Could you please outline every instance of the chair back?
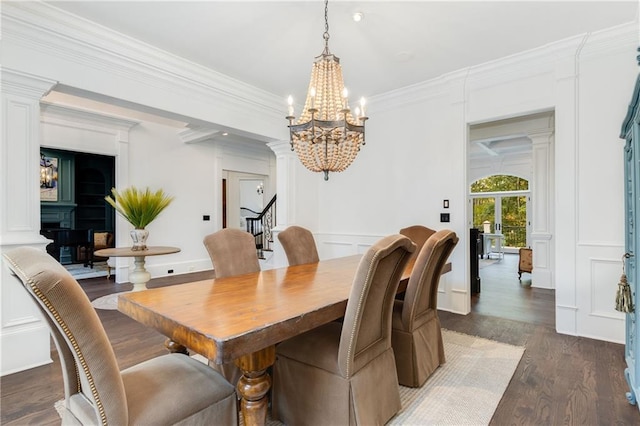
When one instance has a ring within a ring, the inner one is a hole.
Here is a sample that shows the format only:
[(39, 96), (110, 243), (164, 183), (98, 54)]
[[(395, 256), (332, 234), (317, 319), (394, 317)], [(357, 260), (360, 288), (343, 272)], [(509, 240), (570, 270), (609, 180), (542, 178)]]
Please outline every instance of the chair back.
[(319, 262), (319, 258), (313, 234), (308, 230), (299, 226), (290, 226), (278, 234), (278, 238), (285, 252), (290, 266), (301, 264), (315, 263)]
[(426, 314), (428, 310), (437, 309), (437, 296), (439, 280), (446, 262), (458, 241), (456, 234), (452, 230), (445, 229), (436, 232), (427, 240), (417, 257), (408, 283), (403, 305), (402, 316), (402, 323), (410, 330), (414, 330), (414, 322), (418, 321), (421, 315)]
[(358, 266), (349, 298), (343, 323), (338, 354), (338, 364), (343, 377), (348, 379), (370, 361), (391, 347), (391, 317), (393, 302), (401, 276), (415, 247), (409, 238), (399, 235), (392, 235), (383, 238), (377, 242), (365, 253)]
[(408, 237), (413, 242), (416, 244), (416, 251), (414, 252), (414, 256), (417, 256), (423, 246), (430, 236), (432, 236), (436, 231), (427, 227), (420, 225), (413, 225), (400, 230), (399, 233)]
[(215, 278), (220, 278), (261, 271), (255, 243), (255, 239), (250, 233), (238, 229), (226, 228), (205, 237), (203, 242), (211, 258), (215, 273)]
[(124, 386), (115, 355), (101, 322), (90, 301), (78, 283), (64, 267), (43, 251), (30, 247), (20, 247), (7, 252), (3, 255), (10, 269), (19, 279), (29, 295), (33, 298), (49, 326), (59, 353), (62, 366), (66, 404), (73, 404), (74, 397), (81, 397), (75, 400), (77, 405), (89, 402), (95, 413), (87, 413), (88, 418), (94, 417), (91, 423), (110, 424), (128, 424), (128, 410)]

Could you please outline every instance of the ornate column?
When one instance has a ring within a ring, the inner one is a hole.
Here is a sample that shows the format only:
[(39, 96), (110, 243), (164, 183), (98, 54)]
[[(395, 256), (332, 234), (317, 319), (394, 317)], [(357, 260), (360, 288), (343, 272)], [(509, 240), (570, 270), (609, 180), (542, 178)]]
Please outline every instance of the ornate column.
[(277, 197), (276, 204), (277, 212), (276, 227), (272, 229), (273, 237), (273, 267), (275, 268), (287, 265), (287, 259), (277, 237), (280, 231), (284, 229), (290, 224), (295, 222), (295, 194), (296, 170), (298, 166), (298, 160), (295, 154), (291, 149), (290, 141), (279, 141), (267, 144), (276, 156), (276, 191)]
[[(39, 153), (40, 149), (40, 99), (49, 92), (56, 82), (9, 69), (3, 68), (1, 79), (1, 106), (2, 132), (0, 147), (1, 176), (0, 183), (0, 254), (18, 246), (32, 246), (43, 250), (49, 241), (40, 235)], [(0, 340), (1, 354), (0, 376), (50, 363), (50, 340), (48, 327), (41, 319), (32, 301), (6, 267), (2, 266), (0, 292)]]
[(532, 211), (531, 218), (532, 222), (531, 241), (531, 246), (533, 250), (533, 263), (532, 282), (535, 287), (548, 288), (555, 288), (553, 273), (554, 251), (553, 228), (553, 198), (554, 177), (552, 144), (553, 140), (553, 132), (548, 130), (530, 133), (527, 136), (532, 140), (532, 153), (533, 177), (531, 183)]

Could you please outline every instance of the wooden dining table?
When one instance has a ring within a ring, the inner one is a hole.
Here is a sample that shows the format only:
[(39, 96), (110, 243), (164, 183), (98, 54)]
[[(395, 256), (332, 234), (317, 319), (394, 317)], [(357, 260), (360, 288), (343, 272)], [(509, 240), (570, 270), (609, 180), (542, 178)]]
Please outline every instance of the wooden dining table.
[[(275, 344), (344, 316), (353, 279), (362, 255), (356, 255), (312, 263), (268, 270), (236, 276), (198, 281), (173, 286), (151, 289), (143, 292), (125, 293), (118, 297), (118, 309), (139, 322), (153, 328), (168, 337), (167, 349), (180, 352), (187, 348), (218, 364), (234, 361), (243, 374), (237, 385), (245, 425), (265, 425), (267, 412), (267, 395), (272, 382), (266, 370), (275, 363)], [(405, 287), (414, 264), (412, 259), (403, 274), (400, 291)]]

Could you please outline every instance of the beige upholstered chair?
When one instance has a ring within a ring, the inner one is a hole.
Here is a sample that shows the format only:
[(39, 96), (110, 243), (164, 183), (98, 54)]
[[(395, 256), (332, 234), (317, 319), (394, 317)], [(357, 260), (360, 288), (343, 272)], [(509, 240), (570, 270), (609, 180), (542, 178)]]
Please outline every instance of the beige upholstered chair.
[[(210, 256), (214, 269), (216, 278), (246, 274), (260, 271), (260, 267), (254, 238), (250, 233), (238, 229), (226, 228), (205, 237), (203, 242)], [(209, 365), (213, 368), (218, 371), (231, 383), (235, 385), (242, 374), (240, 370), (233, 361), (222, 364), (217, 364), (210, 361)]]
[(319, 424), (334, 425), (382, 425), (398, 412), (401, 405), (393, 351), (391, 347), (391, 314), (393, 299), (400, 279), (411, 253), (415, 250), (415, 246), (408, 238), (393, 234), (378, 241), (364, 254), (355, 275), (343, 323), (333, 322), (283, 342), (277, 346), (273, 385), (273, 417), (289, 425)]
[(278, 238), (282, 245), (286, 254), (290, 266), (301, 264), (314, 263), (318, 262), (319, 258), (313, 235), (309, 230), (299, 226), (290, 226), (278, 234)]
[(419, 253), (414, 265), (408, 284), (404, 301), (395, 300), (392, 318), (392, 343), (394, 351), (399, 382), (403, 386), (417, 387), (422, 386), (427, 379), (437, 367), (445, 362), (445, 356), (440, 323), (437, 311), (437, 296), (440, 277), (447, 260), (458, 241), (456, 234), (449, 230), (439, 230), (428, 239)]
[(414, 252), (414, 256), (417, 256), (419, 252), (429, 237), (435, 233), (436, 231), (421, 225), (413, 225), (400, 230), (399, 233), (406, 236), (410, 239), (416, 244), (416, 252)]
[(238, 229), (226, 228), (205, 237), (203, 242), (208, 252), (213, 264), (216, 278), (220, 278), (261, 271), (254, 238), (250, 233)]
[(4, 256), (11, 270), (21, 281), (28, 293), (35, 301), (49, 326), (60, 357), (64, 383), (65, 396), (63, 424), (118, 425), (215, 424), (235, 425), (237, 421), (235, 389), (216, 372), (205, 365), (182, 354), (169, 354), (149, 360), (120, 372), (114, 352), (98, 316), (79, 284), (62, 266), (46, 253), (31, 247), (22, 247), (6, 252)]

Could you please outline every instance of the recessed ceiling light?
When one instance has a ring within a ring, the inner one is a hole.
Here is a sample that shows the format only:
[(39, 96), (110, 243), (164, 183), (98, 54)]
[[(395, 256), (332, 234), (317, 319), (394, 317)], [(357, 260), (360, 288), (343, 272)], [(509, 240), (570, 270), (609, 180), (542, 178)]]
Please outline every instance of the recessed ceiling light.
[(222, 135), (224, 136), (228, 136), (228, 132), (223, 132)]
[(355, 22), (359, 22), (363, 19), (364, 15), (362, 12), (357, 12), (353, 14), (353, 19)]

